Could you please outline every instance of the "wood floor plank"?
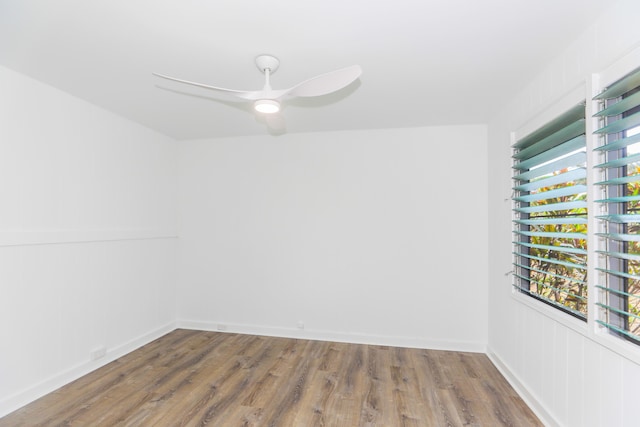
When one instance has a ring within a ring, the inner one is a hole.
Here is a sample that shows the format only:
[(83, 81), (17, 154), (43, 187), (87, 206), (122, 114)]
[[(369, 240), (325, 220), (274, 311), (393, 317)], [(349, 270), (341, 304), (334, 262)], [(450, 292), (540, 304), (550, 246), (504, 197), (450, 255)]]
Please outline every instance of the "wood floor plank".
[[(91, 407), (95, 395), (99, 395), (103, 391), (109, 390), (129, 376), (131, 376), (161, 356), (158, 349), (164, 346), (171, 346), (186, 339), (198, 331), (179, 330), (176, 334), (166, 335), (149, 344), (145, 352), (133, 352), (105, 366), (89, 375), (82, 377), (71, 383), (69, 387), (52, 392), (47, 397), (47, 405), (40, 405), (34, 404), (26, 406), (18, 411), (24, 419), (35, 419), (46, 418), (43, 423), (51, 425), (55, 424), (54, 418), (63, 412), (66, 417), (75, 409), (79, 412)], [(70, 406), (69, 401), (75, 402)], [(27, 423), (23, 425), (31, 425)]]
[(374, 426), (378, 423), (383, 423), (384, 414), (382, 411), (384, 396), (382, 392), (383, 384), (382, 374), (380, 371), (381, 363), (380, 350), (371, 345), (367, 350), (366, 373), (367, 371), (366, 382), (360, 416), (360, 424), (364, 426)]
[(227, 340), (227, 346), (207, 361), (191, 368), (190, 377), (187, 387), (177, 389), (166, 403), (166, 411), (155, 411), (144, 421), (150, 425), (163, 422), (172, 423), (169, 425), (187, 425), (191, 422), (195, 423), (200, 419), (204, 420), (213, 419), (230, 404), (230, 396), (236, 397), (238, 393), (238, 387), (242, 388), (242, 382), (246, 380), (247, 372), (245, 368), (252, 363), (252, 356), (259, 357), (258, 351), (268, 352), (269, 348), (262, 346), (262, 341), (257, 337), (236, 335)]
[(374, 346), (198, 331), (177, 330), (135, 351), (0, 419), (0, 426), (205, 426), (255, 427), (326, 426), (346, 427), (405, 426), (541, 426), (540, 422), (484, 354)]
[[(82, 416), (77, 417), (78, 424), (82, 425), (92, 421), (97, 421), (104, 425), (117, 425), (122, 424), (134, 414), (139, 418), (146, 412), (149, 405), (157, 406), (171, 395), (171, 390), (190, 384), (189, 377), (190, 370), (210, 360), (210, 356), (219, 342), (223, 342), (219, 336), (196, 335), (179, 346), (165, 352), (151, 364), (146, 365), (144, 370), (140, 371), (137, 376), (129, 376), (126, 381), (108, 391), (90, 411), (84, 411)], [(74, 418), (68, 417), (64, 421), (69, 424)], [(118, 408), (117, 412), (112, 410)]]

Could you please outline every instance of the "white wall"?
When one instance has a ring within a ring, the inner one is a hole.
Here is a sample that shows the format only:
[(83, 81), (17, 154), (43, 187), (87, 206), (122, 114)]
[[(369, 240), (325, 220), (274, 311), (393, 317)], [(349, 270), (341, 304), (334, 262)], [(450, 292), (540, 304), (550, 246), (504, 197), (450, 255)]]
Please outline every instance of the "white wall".
[[(221, 324), (234, 331), (389, 344), (484, 351), (487, 337), (487, 151), (485, 126), (454, 126), (407, 129), (344, 132), (184, 141), (179, 144), (180, 252), (178, 317), (181, 325), (214, 330)], [(472, 183), (455, 174), (475, 170)], [(297, 321), (304, 322), (305, 330), (297, 329)]]
[[(175, 144), (172, 140), (5, 68), (0, 69), (0, 257), (0, 416), (172, 328), (175, 320)], [(107, 349), (106, 357), (90, 362), (90, 352), (101, 347)]]
[[(635, 0), (622, 0), (612, 6), (612, 11), (591, 27), (556, 59), (549, 63), (533, 81), (494, 117), (489, 126), (489, 216), (490, 220), (489, 299), (489, 353), (516, 385), (523, 390), (529, 401), (550, 425), (581, 426), (638, 426), (637, 397), (637, 386), (640, 382), (640, 366), (591, 338), (592, 334), (578, 321), (571, 321), (544, 307), (529, 306), (514, 298), (511, 291), (511, 278), (505, 275), (511, 268), (511, 203), (505, 201), (511, 194), (510, 133), (537, 121), (548, 108), (555, 108), (557, 102), (585, 82), (591, 74), (599, 72), (640, 44), (640, 27), (637, 23), (640, 13), (640, 3)], [(640, 349), (634, 348), (635, 352), (640, 356)]]

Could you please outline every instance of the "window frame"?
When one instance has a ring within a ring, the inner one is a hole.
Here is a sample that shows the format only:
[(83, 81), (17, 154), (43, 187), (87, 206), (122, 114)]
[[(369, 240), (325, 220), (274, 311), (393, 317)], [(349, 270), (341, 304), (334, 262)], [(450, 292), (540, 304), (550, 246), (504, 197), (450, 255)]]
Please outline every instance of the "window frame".
[[(536, 118), (519, 129), (511, 133), (511, 153), (515, 153), (515, 147), (519, 142), (560, 117), (579, 104), (585, 105), (586, 82), (583, 82), (555, 103), (544, 109)], [(565, 309), (538, 296), (521, 290), (514, 280), (511, 281), (512, 295), (519, 303), (527, 305), (547, 316), (564, 324), (584, 334), (586, 330), (586, 318), (578, 315), (570, 310)], [(513, 189), (509, 199), (511, 203), (512, 223), (511, 229), (513, 235), (515, 232), (515, 220), (520, 218), (516, 209), (517, 204), (515, 200), (517, 190)], [(512, 244), (512, 259), (515, 265), (518, 257), (515, 253), (524, 247), (518, 245), (514, 240)], [(515, 185), (514, 177), (520, 173), (515, 167), (518, 161), (512, 157), (512, 169), (511, 184)], [(585, 111), (585, 137), (588, 142), (588, 120)], [(589, 152), (590, 148), (587, 141), (586, 154), (589, 163)], [(587, 200), (591, 197), (587, 193)], [(587, 260), (591, 257), (587, 253)], [(587, 295), (591, 291), (587, 288)], [(512, 275), (516, 271), (512, 269)], [(586, 308), (589, 310), (589, 303)]]
[[(603, 217), (599, 224), (599, 235), (624, 235), (616, 238), (604, 237), (600, 242), (600, 249), (599, 276), (595, 285), (599, 290), (595, 323), (599, 328), (599, 333), (612, 336), (626, 341), (640, 349), (640, 335), (634, 334), (630, 325), (632, 315), (629, 306), (629, 297), (640, 298), (640, 293), (629, 292), (631, 278), (629, 268), (631, 253), (637, 257), (640, 252), (630, 252), (631, 241), (628, 236), (640, 235), (640, 233), (628, 233), (630, 223), (639, 224), (639, 221), (632, 221), (628, 218), (620, 222), (603, 218), (612, 215), (628, 215), (632, 212), (628, 208), (629, 201), (611, 201), (617, 197), (628, 196), (629, 184), (640, 182), (640, 175), (628, 173), (628, 166), (639, 162), (628, 162), (622, 161), (620, 165), (594, 166), (594, 170), (599, 168), (600, 182), (629, 177), (639, 177), (634, 181), (600, 185), (601, 209)], [(637, 78), (640, 74), (640, 64), (638, 66), (605, 85), (594, 86), (593, 111), (597, 112), (623, 101), (630, 96), (640, 91), (640, 83)], [(596, 148), (610, 146), (623, 138), (631, 137), (627, 132), (640, 128), (638, 124), (626, 127), (619, 131), (605, 131), (606, 127), (632, 115), (640, 114), (640, 105), (636, 105), (619, 114), (611, 113), (597, 117), (594, 113), (595, 129), (604, 128), (594, 134), (594, 153)], [(604, 164), (628, 158), (628, 148), (639, 143), (630, 141), (622, 146), (602, 150), (596, 155), (599, 163)], [(625, 79), (635, 82), (634, 88), (621, 93), (614, 89), (615, 93), (606, 97), (599, 94), (616, 83)], [(626, 257), (615, 256), (616, 253), (626, 254)], [(630, 80), (628, 76), (636, 76)]]
[[(598, 110), (597, 102), (592, 99), (605, 87), (619, 80), (640, 66), (640, 46), (599, 71), (586, 75), (584, 80), (522, 122), (521, 126), (512, 131), (510, 135), (510, 154), (515, 143), (520, 139), (566, 111), (582, 99), (587, 99), (586, 108), (587, 175), (588, 227), (588, 286), (589, 292), (588, 311), (589, 315), (586, 323), (542, 302), (523, 294), (514, 288), (512, 279), (508, 281), (511, 298), (518, 304), (532, 310), (550, 320), (635, 363), (640, 364), (640, 345), (610, 333), (608, 329), (600, 325), (595, 321), (600, 314), (600, 309), (596, 304), (602, 297), (600, 292), (595, 286), (600, 273), (597, 269), (598, 250), (603, 246), (603, 239), (596, 234), (600, 228), (596, 216), (603, 214), (597, 200), (604, 198), (601, 189), (593, 184), (602, 180), (599, 172), (594, 166), (604, 162), (602, 154), (594, 150), (598, 142), (592, 133), (598, 128), (598, 120), (594, 115)], [(511, 216), (513, 221), (514, 215), (511, 189), (504, 199), (511, 207)], [(505, 276), (511, 276), (514, 271), (510, 270)], [(512, 176), (509, 180), (510, 188), (513, 181)], [(512, 235), (514, 226), (510, 225)]]

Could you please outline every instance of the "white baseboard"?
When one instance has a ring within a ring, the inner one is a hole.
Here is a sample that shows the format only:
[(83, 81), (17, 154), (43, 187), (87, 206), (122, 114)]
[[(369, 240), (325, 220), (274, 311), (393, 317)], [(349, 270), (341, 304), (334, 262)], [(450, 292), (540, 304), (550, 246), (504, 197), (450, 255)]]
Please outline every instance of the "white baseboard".
[(176, 322), (170, 322), (164, 326), (110, 349), (108, 349), (104, 357), (94, 361), (88, 361), (55, 375), (50, 378), (0, 401), (0, 418), (69, 383), (111, 362), (176, 329)]
[(549, 413), (536, 397), (529, 392), (527, 387), (519, 379), (502, 359), (489, 348), (488, 347), (486, 354), (500, 372), (545, 426), (550, 427), (561, 427), (562, 425), (553, 415)]
[(291, 338), (363, 344), (413, 348), (485, 353), (487, 343), (434, 340), (423, 338), (350, 333), (318, 330), (288, 328), (241, 324), (233, 324), (225, 322), (218, 322), (187, 320), (178, 320), (178, 328), (211, 331)]

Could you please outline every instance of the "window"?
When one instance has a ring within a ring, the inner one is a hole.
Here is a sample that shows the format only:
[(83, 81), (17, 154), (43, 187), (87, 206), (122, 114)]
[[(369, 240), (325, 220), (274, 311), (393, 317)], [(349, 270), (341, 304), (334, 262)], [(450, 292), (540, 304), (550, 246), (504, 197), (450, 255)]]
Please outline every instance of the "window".
[(603, 198), (596, 201), (602, 206), (603, 214), (598, 216), (600, 223), (599, 235), (602, 240), (600, 253), (603, 259), (597, 268), (599, 275), (596, 287), (600, 293), (597, 305), (600, 310), (596, 322), (615, 334), (640, 344), (640, 68), (606, 88), (594, 98), (598, 104), (596, 116), (600, 125), (594, 134), (598, 135), (595, 151), (601, 153), (602, 163), (596, 165), (603, 179), (595, 184), (601, 186)]
[(587, 230), (585, 104), (580, 104), (518, 141), (514, 145), (514, 245), (514, 286), (516, 290), (553, 306), (582, 319), (587, 319)]

